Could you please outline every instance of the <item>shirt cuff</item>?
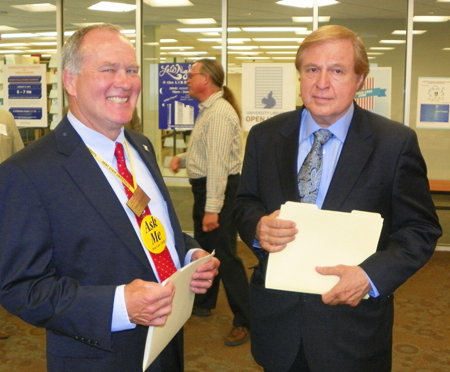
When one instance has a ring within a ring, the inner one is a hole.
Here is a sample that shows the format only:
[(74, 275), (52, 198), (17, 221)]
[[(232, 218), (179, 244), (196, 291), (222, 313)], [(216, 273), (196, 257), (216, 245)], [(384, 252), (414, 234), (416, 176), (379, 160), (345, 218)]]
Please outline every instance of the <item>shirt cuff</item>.
[(133, 329), (136, 327), (136, 324), (130, 322), (127, 311), (126, 306), (124, 292), (125, 285), (121, 285), (116, 288), (114, 299), (112, 319), (111, 326), (111, 332), (115, 332)]
[(253, 242), (252, 248), (254, 253), (258, 259), (262, 260), (268, 256), (268, 252), (262, 248), (258, 240), (255, 238)]
[(368, 293), (370, 297), (376, 298), (380, 296), (380, 294), (378, 290), (370, 278), (367, 274), (368, 273), (365, 273), (368, 279), (372, 289)]
[(202, 250), (201, 248), (191, 248), (186, 254), (183, 267), (187, 265), (191, 262), (192, 256), (195, 251)]

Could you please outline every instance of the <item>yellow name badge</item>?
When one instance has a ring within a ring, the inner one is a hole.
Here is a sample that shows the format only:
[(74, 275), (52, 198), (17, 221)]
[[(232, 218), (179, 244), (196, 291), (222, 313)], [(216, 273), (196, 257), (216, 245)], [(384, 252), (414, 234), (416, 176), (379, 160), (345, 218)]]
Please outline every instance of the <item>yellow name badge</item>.
[(164, 229), (162, 225), (158, 219), (151, 215), (147, 215), (142, 221), (140, 229), (143, 242), (145, 246), (150, 252), (155, 254), (159, 254), (165, 249), (166, 245), (166, 237)]

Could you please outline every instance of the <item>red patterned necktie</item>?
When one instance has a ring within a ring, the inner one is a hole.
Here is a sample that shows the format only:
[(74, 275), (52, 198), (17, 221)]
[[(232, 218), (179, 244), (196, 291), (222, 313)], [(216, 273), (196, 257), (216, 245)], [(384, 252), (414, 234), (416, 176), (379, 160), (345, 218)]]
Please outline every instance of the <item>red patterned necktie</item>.
[[(160, 254), (156, 254), (150, 251), (149, 252), (155, 265), (157, 272), (161, 282), (162, 282), (167, 278), (177, 271), (169, 252), (166, 246)], [(123, 145), (120, 143), (116, 143), (115, 156), (117, 160), (117, 164), (120, 175), (131, 185), (133, 185), (133, 179), (131, 174), (127, 168), (125, 162)], [(150, 215), (150, 211), (148, 206), (146, 206), (144, 212), (138, 218), (135, 214), (139, 227), (144, 217)], [(125, 184), (124, 186), (125, 191), (129, 199), (132, 197), (132, 193)]]

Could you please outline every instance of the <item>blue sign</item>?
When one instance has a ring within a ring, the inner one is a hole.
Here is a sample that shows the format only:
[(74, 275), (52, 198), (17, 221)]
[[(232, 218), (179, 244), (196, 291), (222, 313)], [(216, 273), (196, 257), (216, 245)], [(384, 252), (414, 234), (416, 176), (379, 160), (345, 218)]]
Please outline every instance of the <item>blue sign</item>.
[(38, 120), (42, 119), (43, 113), (43, 112), (42, 108), (36, 107), (11, 107), (9, 110), (12, 114), (14, 116), (15, 120)]
[(40, 83), (12, 83), (8, 85), (8, 99), (40, 99), (42, 96), (42, 84)]
[(17, 75), (15, 76), (9, 76), (8, 78), (8, 82), (25, 83), (37, 83), (41, 82), (42, 78), (42, 76), (36, 75), (29, 75), (31, 76), (23, 75)]
[(450, 106), (447, 104), (420, 104), (420, 122), (441, 123), (449, 123), (449, 116)]
[(187, 85), (188, 74), (192, 64), (190, 63), (163, 63), (158, 65), (159, 87), (159, 129), (168, 130), (190, 130), (194, 127), (195, 119), (198, 114), (198, 108), (199, 100), (189, 97), (189, 89)]

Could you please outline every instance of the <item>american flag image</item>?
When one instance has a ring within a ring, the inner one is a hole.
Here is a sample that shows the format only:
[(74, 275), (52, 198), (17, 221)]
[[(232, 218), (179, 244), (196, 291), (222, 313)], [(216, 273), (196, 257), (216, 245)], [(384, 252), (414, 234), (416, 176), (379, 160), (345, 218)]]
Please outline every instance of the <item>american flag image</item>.
[[(368, 110), (373, 110), (374, 108), (374, 96), (368, 96), (370, 97), (356, 98), (356, 103), (361, 107)], [(361, 90), (363, 91), (367, 90), (371, 90), (374, 89), (374, 77), (367, 77)]]

